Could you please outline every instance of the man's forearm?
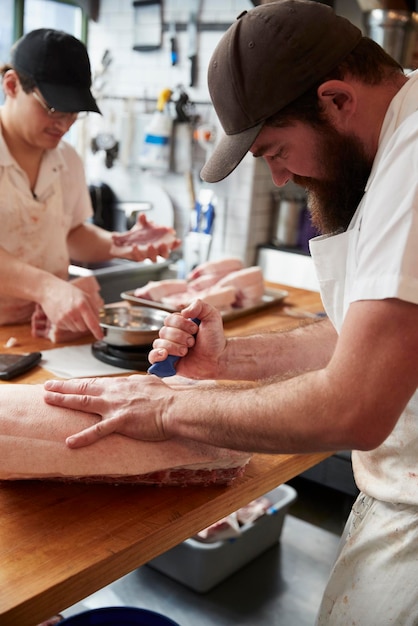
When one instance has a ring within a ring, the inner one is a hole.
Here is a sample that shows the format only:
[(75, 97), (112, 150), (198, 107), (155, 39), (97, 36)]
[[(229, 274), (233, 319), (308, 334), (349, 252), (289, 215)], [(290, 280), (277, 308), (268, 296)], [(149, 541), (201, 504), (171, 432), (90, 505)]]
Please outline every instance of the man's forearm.
[(216, 378), (220, 379), (241, 380), (257, 380), (280, 376), (284, 378), (323, 367), (327, 364), (332, 355), (337, 338), (336, 332), (329, 320), (322, 320), (317, 322), (288, 331), (274, 332), (246, 337), (236, 337), (228, 339), (227, 347), (219, 363), (219, 369)]

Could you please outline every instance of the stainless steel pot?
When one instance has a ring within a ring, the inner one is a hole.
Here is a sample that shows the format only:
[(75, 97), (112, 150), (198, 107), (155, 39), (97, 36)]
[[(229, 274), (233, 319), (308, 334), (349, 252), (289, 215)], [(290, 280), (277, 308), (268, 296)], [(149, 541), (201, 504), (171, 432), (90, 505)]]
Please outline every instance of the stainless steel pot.
[(391, 56), (405, 68), (414, 70), (417, 66), (418, 18), (417, 13), (401, 10), (391, 10), (375, 9), (365, 13), (363, 17), (367, 36), (375, 41)]
[(272, 237), (271, 241), (274, 245), (295, 246), (298, 240), (300, 221), (300, 214), (305, 204), (304, 200), (297, 198), (292, 198), (288, 199), (279, 197), (279, 200), (275, 210)]
[(100, 324), (104, 332), (104, 341), (108, 344), (114, 346), (131, 346), (150, 345), (158, 335), (160, 329), (163, 325), (168, 312), (150, 307), (145, 306), (115, 305), (109, 305), (102, 308), (100, 315)]

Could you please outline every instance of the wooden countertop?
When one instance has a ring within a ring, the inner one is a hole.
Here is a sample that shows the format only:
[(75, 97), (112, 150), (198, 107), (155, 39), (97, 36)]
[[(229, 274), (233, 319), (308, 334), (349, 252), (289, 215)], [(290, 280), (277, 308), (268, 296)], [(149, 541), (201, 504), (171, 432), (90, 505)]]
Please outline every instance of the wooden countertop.
[[(189, 487), (182, 489), (179, 498), (179, 488), (161, 487), (66, 484), (28, 481), (0, 483), (0, 626), (32, 626), (75, 603), (176, 545), (211, 524), (326, 458), (329, 454), (287, 455), (256, 455), (251, 459), (244, 475), (228, 487)], [(289, 315), (286, 311), (299, 315), (305, 311), (316, 313), (323, 309), (318, 293), (283, 286), (290, 293), (282, 304), (269, 307), (263, 311), (225, 323), (225, 332), (230, 335), (247, 334), (264, 330), (282, 329), (310, 320)], [(13, 335), (20, 342), (12, 351), (26, 352), (51, 348), (50, 341), (31, 338), (29, 326), (0, 327), (0, 347)], [(51, 377), (50, 373), (39, 367), (14, 380), (14, 384), (41, 382)], [(84, 340), (77, 343), (88, 343), (92, 340)]]

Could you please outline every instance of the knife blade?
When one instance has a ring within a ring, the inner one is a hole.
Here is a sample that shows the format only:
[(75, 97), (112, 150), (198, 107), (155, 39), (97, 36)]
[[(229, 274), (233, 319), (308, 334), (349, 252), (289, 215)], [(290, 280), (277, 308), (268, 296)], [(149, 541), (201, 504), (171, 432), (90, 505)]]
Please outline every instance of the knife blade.
[(191, 63), (190, 72), (190, 86), (195, 86), (197, 81), (197, 33), (198, 29), (197, 25), (198, 19), (198, 15), (197, 13), (198, 9), (199, 1), (193, 3), (194, 5), (191, 10), (189, 15), (188, 28), (188, 57)]

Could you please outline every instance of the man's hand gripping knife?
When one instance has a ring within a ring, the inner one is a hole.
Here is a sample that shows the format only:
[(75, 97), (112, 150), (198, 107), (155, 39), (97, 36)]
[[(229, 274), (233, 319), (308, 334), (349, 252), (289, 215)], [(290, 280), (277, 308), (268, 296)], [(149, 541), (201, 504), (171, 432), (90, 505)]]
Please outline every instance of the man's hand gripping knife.
[[(176, 370), (175, 366), (178, 361), (180, 357), (173, 355), (169, 354), (163, 361), (157, 362), (150, 366), (147, 373), (156, 375), (161, 378), (168, 377), (176, 375)], [(191, 318), (191, 320), (199, 326), (201, 322), (199, 318)]]

